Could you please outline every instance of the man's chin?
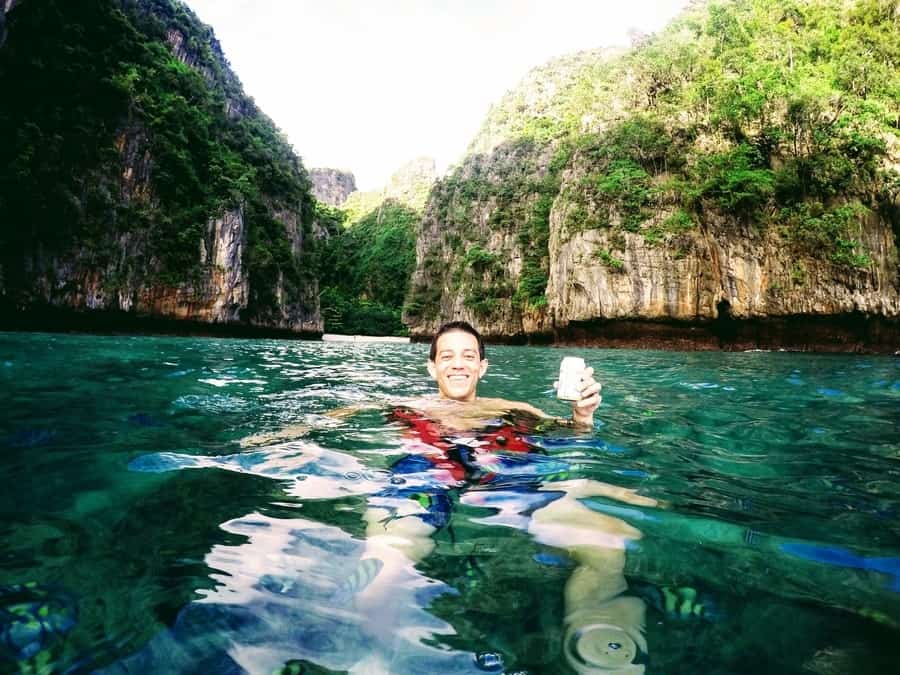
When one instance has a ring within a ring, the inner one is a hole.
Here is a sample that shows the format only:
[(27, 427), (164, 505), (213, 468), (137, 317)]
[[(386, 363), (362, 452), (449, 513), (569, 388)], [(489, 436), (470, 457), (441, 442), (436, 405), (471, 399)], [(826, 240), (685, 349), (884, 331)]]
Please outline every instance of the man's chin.
[(474, 392), (467, 382), (458, 386), (447, 386), (444, 391), (444, 396), (451, 399), (461, 401), (471, 400), (474, 396)]

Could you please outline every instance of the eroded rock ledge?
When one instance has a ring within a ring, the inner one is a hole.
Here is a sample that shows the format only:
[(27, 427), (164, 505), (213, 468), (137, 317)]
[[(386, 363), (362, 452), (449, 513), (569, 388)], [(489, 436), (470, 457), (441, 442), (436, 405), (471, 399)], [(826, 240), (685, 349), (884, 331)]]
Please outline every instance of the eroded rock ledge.
[(321, 339), (321, 331), (288, 329), (257, 325), (239, 321), (212, 323), (114, 310), (98, 310), (84, 311), (48, 306), (12, 307), (7, 303), (0, 303), (0, 331), (68, 332), (98, 334), (158, 335), (247, 338), (310, 339)]
[[(843, 315), (813, 317), (802, 315), (748, 319), (721, 318), (705, 322), (630, 319), (575, 321), (554, 331), (506, 336), (488, 335), (485, 341), (496, 344), (518, 344), (687, 351), (720, 351), (777, 350), (834, 353), (900, 354), (900, 321), (879, 316), (870, 316), (860, 313), (848, 313)], [(413, 342), (428, 342), (431, 336), (419, 334), (412, 336)]]
[(634, 320), (573, 322), (552, 336), (556, 344), (598, 347), (638, 348), (693, 351), (702, 350), (742, 351), (755, 349), (844, 353), (872, 353), (891, 354), (900, 349), (900, 322), (880, 316), (867, 316), (858, 312), (824, 317), (796, 316), (745, 319), (722, 318), (707, 323), (676, 322), (658, 322)]

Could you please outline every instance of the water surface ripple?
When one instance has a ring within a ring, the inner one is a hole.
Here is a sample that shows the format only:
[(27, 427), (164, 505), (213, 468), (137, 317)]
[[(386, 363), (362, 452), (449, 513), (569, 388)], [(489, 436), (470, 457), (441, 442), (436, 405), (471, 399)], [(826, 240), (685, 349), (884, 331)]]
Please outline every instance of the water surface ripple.
[[(574, 438), (565, 430), (533, 431), (546, 453), (507, 461), (492, 483), (456, 485), (448, 494), (448, 520), (406, 559), (389, 546), (374, 557), (365, 519), (380, 508), (402, 519), (402, 509), (438, 499), (432, 470), (395, 470), (409, 449), (409, 429), (384, 414), (394, 400), (433, 393), (424, 365), (428, 346), (412, 345), (0, 333), (0, 437), (3, 482), (0, 506), (0, 672), (259, 672), (448, 673), (488, 672), (575, 673), (568, 650), (570, 613), (563, 596), (580, 563), (579, 552), (535, 516), (573, 480), (588, 479), (613, 487), (602, 494), (577, 494), (579, 507), (612, 524), (605, 546), (624, 548), (624, 596), (637, 600), (646, 613), (646, 649), (639, 658), (647, 673), (881, 673), (896, 664), (900, 650), (900, 358), (763, 353), (681, 353), (620, 350), (489, 347), (490, 368), (479, 393), (530, 402), (557, 416), (567, 414), (550, 389), (563, 355), (583, 356), (595, 369), (604, 394), (593, 437)], [(392, 592), (366, 606), (366, 588), (389, 574)], [(352, 405), (374, 405), (353, 416), (335, 417), (328, 413)], [(618, 488), (635, 491), (639, 500), (618, 500)], [(573, 525), (569, 535), (592, 537)]]

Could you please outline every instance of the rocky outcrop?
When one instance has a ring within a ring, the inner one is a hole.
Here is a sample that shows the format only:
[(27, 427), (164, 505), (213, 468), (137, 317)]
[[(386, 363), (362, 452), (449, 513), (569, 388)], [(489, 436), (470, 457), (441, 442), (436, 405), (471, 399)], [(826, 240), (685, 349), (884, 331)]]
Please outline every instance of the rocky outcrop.
[(27, 270), (34, 283), (35, 294), (23, 297), (23, 308), (38, 303), (62, 308), (119, 311), (212, 323), (226, 323), (238, 321), (241, 307), (246, 306), (247, 282), (241, 261), (245, 238), (242, 212), (233, 210), (210, 222), (206, 236), (200, 244), (199, 253), (204, 272), (202, 278), (190, 283), (169, 285), (148, 278), (146, 266), (140, 263), (140, 256), (147, 244), (140, 235), (124, 234), (117, 241), (119, 255), (103, 264), (77, 249), (66, 255), (49, 257), (41, 255), (33, 257)]
[[(858, 219), (856, 234), (860, 249), (868, 254), (869, 262), (858, 266), (837, 263), (816, 250), (799, 249), (791, 243), (783, 227), (734, 216), (712, 208), (705, 209), (696, 226), (650, 239), (645, 233), (665, 230), (664, 223), (676, 213), (675, 206), (661, 207), (632, 233), (616, 226), (623, 216), (614, 210), (608, 225), (590, 227), (592, 208), (573, 219), (574, 204), (565, 196), (578, 189), (591, 169), (584, 155), (576, 155), (563, 175), (558, 197), (550, 214), (548, 301), (548, 318), (557, 334), (573, 322), (619, 319), (702, 323), (725, 319), (752, 320), (800, 316), (815, 317), (839, 316), (857, 313), (895, 319), (900, 318), (900, 268), (896, 233), (900, 204), (887, 202)], [(893, 149), (882, 160), (888, 166), (898, 162)]]
[(414, 337), (427, 337), (434, 333), (441, 323), (451, 320), (466, 320), (478, 326), (487, 338), (497, 340), (523, 340), (526, 336), (552, 331), (546, 312), (532, 310), (516, 297), (525, 262), (536, 245), (528, 236), (522, 236), (519, 227), (531, 217), (533, 208), (540, 195), (518, 190), (516, 186), (539, 183), (545, 178), (552, 149), (526, 144), (501, 144), (489, 155), (472, 155), (451, 175), (436, 185), (427, 204), (421, 223), (416, 245), (416, 264), (403, 317)]
[[(541, 197), (540, 191), (524, 192), (507, 204), (496, 190), (511, 181), (536, 185), (546, 182), (554, 148), (505, 145), (486, 156), (470, 156), (452, 179), (439, 183), (422, 219), (417, 245), (417, 258), (405, 320), (414, 338), (426, 339), (446, 320), (467, 320), (478, 326), (488, 338), (501, 341), (577, 341), (583, 344), (623, 344), (679, 347), (787, 347), (827, 349), (833, 341), (836, 348), (889, 350), (900, 333), (900, 280), (895, 229), (887, 210), (872, 210), (860, 223), (860, 247), (872, 261), (861, 268), (834, 263), (814, 252), (801, 256), (784, 238), (778, 227), (763, 227), (709, 209), (699, 226), (655, 241), (642, 233), (672, 216), (672, 210), (655, 213), (637, 233), (612, 226), (588, 227), (570, 216), (574, 204), (565, 196), (583, 182), (588, 170), (576, 157), (562, 174), (549, 214), (546, 303), (533, 308), (515, 297), (532, 240), (511, 223), (498, 227), (498, 214), (521, 221), (534, 217), (533, 206)], [(801, 317), (809, 318), (806, 329), (782, 326)], [(877, 317), (881, 329), (872, 337), (867, 317)], [(416, 300), (430, 301), (430, 313), (415, 306)], [(752, 321), (752, 331), (735, 326)], [(470, 255), (476, 247), (485, 253), (477, 257)], [(516, 169), (525, 176), (510, 176)]]
[[(233, 120), (253, 114), (255, 107), (243, 93), (240, 81), (230, 68), (219, 43), (209, 26), (203, 28), (202, 50), (196, 46), (196, 42), (192, 45), (182, 28), (170, 25), (166, 30), (166, 40), (174, 56), (180, 61), (200, 73), (210, 87), (220, 87), (225, 94), (225, 107), (227, 115)], [(184, 8), (177, 8), (183, 12)]]
[(384, 198), (393, 200), (419, 210), (423, 208), (430, 190), (437, 178), (435, 159), (428, 157), (419, 157), (408, 162), (393, 173), (384, 189)]
[(351, 224), (378, 209), (381, 204), (390, 201), (419, 212), (423, 211), (432, 188), (437, 180), (436, 165), (434, 159), (427, 157), (420, 157), (404, 164), (392, 174), (387, 184), (379, 190), (367, 191), (357, 191), (350, 194), (340, 206), (347, 214), (347, 221)]
[(900, 316), (895, 242), (890, 225), (874, 214), (868, 221), (863, 242), (867, 250), (877, 253), (870, 266), (858, 269), (835, 265), (818, 259), (795, 257), (776, 231), (741, 227), (718, 216), (705, 222), (700, 232), (682, 235), (678, 248), (648, 244), (641, 234), (625, 233), (615, 237), (608, 231), (594, 229), (580, 232), (568, 238), (561, 236), (563, 214), (556, 212), (551, 215), (550, 276), (547, 292), (549, 309), (554, 329), (563, 329), (571, 322), (604, 319), (710, 321), (721, 318), (752, 319), (801, 315), (814, 316), (840, 315), (857, 312), (894, 318)]
[[(842, 44), (831, 51), (772, 51), (785, 27), (773, 2), (694, 5), (660, 35), (644, 39), (629, 53), (584, 52), (537, 69), (492, 108), (462, 165), (435, 185), (421, 222), (414, 273), (403, 316), (413, 337), (426, 340), (445, 320), (468, 319), (494, 340), (718, 348), (796, 348), (894, 351), (900, 343), (900, 197), (897, 190), (900, 155), (895, 102), (886, 94), (893, 76), (862, 84), (850, 76), (845, 54), (860, 52), (880, 63), (895, 60), (891, 39), (896, 12), (870, 12), (864, 3), (808, 3), (790, 22), (798, 44), (820, 44), (825, 25), (842, 25)], [(849, 74), (844, 80), (827, 79), (824, 62)]]
[(351, 193), (356, 191), (355, 177), (351, 172), (328, 168), (311, 168), (308, 173), (313, 186), (313, 194), (320, 202), (336, 207), (341, 205)]
[[(45, 234), (8, 239), (23, 250), (7, 247), (0, 255), (0, 305), (22, 315), (73, 312), (131, 316), (229, 326), (239, 329), (254, 327), (300, 333), (322, 333), (317, 282), (306, 258), (310, 236), (315, 236), (312, 199), (303, 167), (272, 124), (243, 92), (210, 28), (201, 24), (186, 6), (178, 2), (121, 0), (124, 15), (135, 27), (149, 31), (140, 38), (165, 43), (177, 59), (199, 73), (213, 94), (196, 113), (196, 123), (208, 125), (198, 129), (182, 126), (182, 132), (197, 133), (204, 143), (227, 144), (233, 154), (254, 143), (253, 158), (238, 157), (244, 167), (254, 164), (219, 194), (203, 192), (206, 204), (179, 205), (177, 226), (165, 225), (175, 219), (158, 190), (157, 175), (167, 171), (170, 183), (173, 163), (160, 162), (153, 124), (132, 107), (123, 112), (101, 166), (83, 167), (66, 188), (75, 207), (68, 217), (83, 217), (91, 209), (91, 220), (76, 224), (60, 222), (57, 229), (76, 233), (69, 237), (52, 239)], [(191, 170), (220, 182), (225, 170), (221, 164), (207, 167), (196, 163)], [(179, 245), (178, 264), (164, 264), (155, 251), (171, 256)], [(3, 0), (4, 15), (17, 0)], [(193, 160), (207, 158), (201, 145)], [(225, 128), (226, 137), (212, 137), (212, 132)], [(72, 23), (79, 16), (72, 5)], [(103, 6), (98, 13), (115, 11)], [(121, 16), (110, 23), (119, 27)]]
[[(275, 302), (268, 311), (250, 318), (250, 323), (262, 327), (272, 327), (284, 330), (306, 333), (323, 333), (324, 327), (319, 301), (319, 281), (308, 273), (301, 286), (286, 279), (284, 272), (280, 272), (275, 282), (274, 291)], [(309, 245), (308, 237), (327, 238), (330, 234), (319, 229), (316, 223), (308, 230), (304, 226), (300, 211), (272, 205), (273, 217), (283, 225), (293, 256), (297, 259), (301, 259)]]
[(156, 317), (211, 324), (251, 325), (294, 332), (316, 333), (322, 330), (321, 318), (315, 303), (315, 287), (311, 288), (304, 302), (291, 301), (284, 287), (284, 280), (280, 278), (274, 292), (278, 300), (275, 310), (258, 319), (244, 320), (241, 313), (247, 308), (249, 297), (249, 282), (244, 260), (247, 233), (242, 209), (233, 209), (210, 221), (205, 236), (199, 246), (200, 274), (189, 283), (166, 284), (147, 272), (153, 261), (141, 261), (141, 255), (147, 243), (140, 234), (122, 234), (117, 241), (117, 256), (102, 262), (78, 249), (72, 250), (69, 255), (35, 255), (29, 260), (26, 271), (33, 281), (31, 294), (18, 297), (17, 311), (27, 311), (31, 308), (45, 306), (63, 309), (121, 312), (147, 317)]

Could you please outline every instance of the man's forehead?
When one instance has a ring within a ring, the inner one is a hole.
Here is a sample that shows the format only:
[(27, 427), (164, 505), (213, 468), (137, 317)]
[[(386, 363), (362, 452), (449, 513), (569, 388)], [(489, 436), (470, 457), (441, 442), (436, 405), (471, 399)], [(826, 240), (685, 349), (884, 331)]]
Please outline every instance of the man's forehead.
[(452, 330), (445, 333), (440, 336), (437, 341), (436, 346), (438, 352), (450, 350), (469, 350), (478, 351), (478, 342), (475, 336), (465, 331)]

